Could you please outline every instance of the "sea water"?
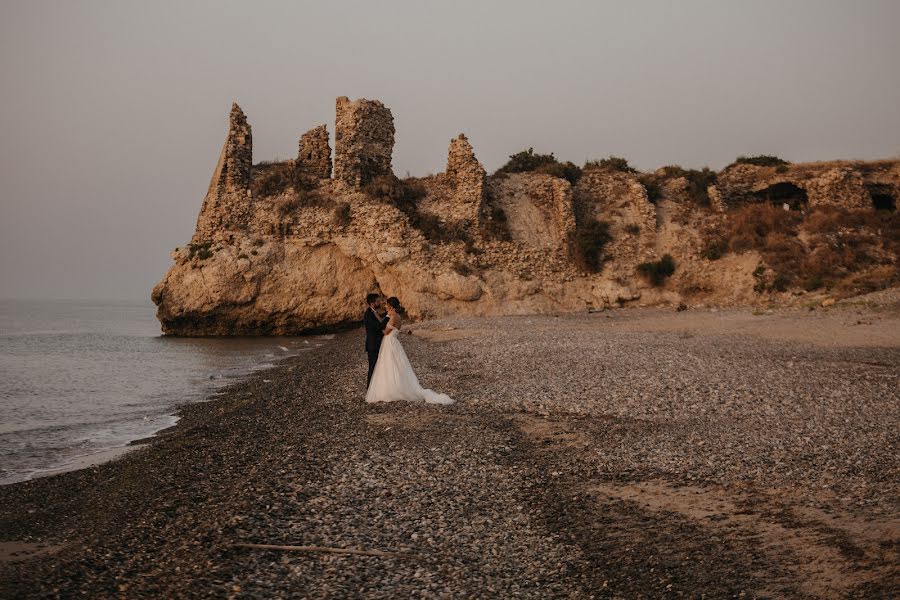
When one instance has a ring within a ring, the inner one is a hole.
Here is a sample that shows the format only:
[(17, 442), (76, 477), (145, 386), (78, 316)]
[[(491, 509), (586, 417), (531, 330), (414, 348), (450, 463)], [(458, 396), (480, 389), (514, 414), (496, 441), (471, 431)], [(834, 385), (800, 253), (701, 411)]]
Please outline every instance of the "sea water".
[(305, 351), (313, 351), (322, 339), (291, 337), (177, 338), (162, 336), (153, 304), (148, 301), (117, 302), (0, 300), (0, 484), (13, 483), (84, 461), (85, 457), (102, 454), (175, 424), (175, 406), (209, 398), (215, 390), (255, 370), (268, 368), (281, 358)]

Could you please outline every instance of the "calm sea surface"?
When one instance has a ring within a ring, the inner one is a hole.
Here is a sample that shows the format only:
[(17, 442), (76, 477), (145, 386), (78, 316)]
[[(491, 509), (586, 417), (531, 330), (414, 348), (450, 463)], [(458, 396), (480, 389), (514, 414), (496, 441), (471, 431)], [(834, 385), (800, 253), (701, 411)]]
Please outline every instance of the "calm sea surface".
[(277, 359), (313, 349), (324, 342), (316, 337), (190, 339), (162, 337), (152, 302), (39, 301), (0, 300), (0, 485), (25, 480), (41, 472), (67, 466), (88, 455), (119, 447), (176, 423), (172, 414), (177, 404), (204, 400), (217, 389), (252, 371), (272, 366)]

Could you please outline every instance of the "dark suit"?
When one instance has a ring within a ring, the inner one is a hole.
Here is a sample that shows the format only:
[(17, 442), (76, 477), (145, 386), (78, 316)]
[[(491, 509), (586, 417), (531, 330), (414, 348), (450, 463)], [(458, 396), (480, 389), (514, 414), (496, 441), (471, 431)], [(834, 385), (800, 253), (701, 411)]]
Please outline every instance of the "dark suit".
[(366, 332), (365, 349), (368, 356), (369, 365), (367, 381), (367, 388), (371, 381), (372, 375), (377, 361), (380, 348), (384, 335), (384, 331), (389, 319), (386, 315), (383, 319), (379, 319), (371, 309), (367, 308), (364, 314), (364, 323)]

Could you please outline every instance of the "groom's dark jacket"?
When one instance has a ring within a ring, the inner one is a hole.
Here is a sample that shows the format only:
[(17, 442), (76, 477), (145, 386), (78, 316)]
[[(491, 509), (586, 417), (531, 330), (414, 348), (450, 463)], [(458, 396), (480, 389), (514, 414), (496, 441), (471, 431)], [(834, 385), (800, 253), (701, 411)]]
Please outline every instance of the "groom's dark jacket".
[(373, 353), (377, 354), (379, 350), (384, 336), (383, 332), (389, 319), (386, 315), (384, 319), (380, 320), (371, 309), (367, 308), (364, 314), (364, 323), (366, 331), (365, 348), (367, 353)]

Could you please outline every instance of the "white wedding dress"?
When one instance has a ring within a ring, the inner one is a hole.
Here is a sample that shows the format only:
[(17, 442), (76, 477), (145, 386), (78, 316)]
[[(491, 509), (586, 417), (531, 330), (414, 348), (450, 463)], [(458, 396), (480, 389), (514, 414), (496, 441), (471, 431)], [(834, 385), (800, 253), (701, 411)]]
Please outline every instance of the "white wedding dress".
[(425, 401), (426, 403), (448, 405), (456, 401), (449, 396), (422, 387), (398, 338), (398, 329), (393, 329), (383, 338), (376, 364), (366, 396), (366, 402), (372, 403), (402, 400), (414, 402)]

